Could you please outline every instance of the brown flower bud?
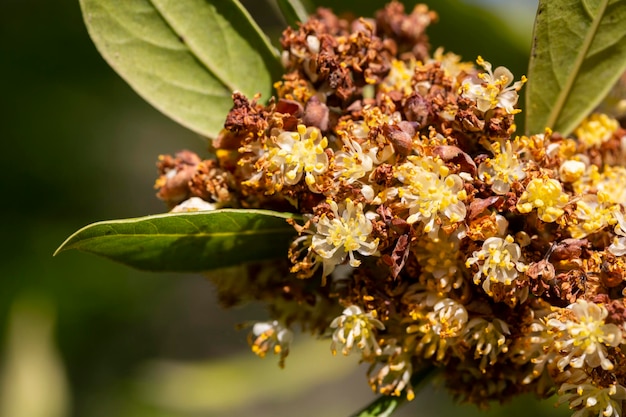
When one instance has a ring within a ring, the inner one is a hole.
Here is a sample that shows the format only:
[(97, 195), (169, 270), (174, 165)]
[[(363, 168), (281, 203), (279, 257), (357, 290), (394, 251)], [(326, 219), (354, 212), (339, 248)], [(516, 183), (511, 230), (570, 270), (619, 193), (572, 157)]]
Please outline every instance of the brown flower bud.
[(540, 279), (547, 283), (553, 282), (555, 278), (555, 269), (553, 265), (549, 262), (544, 259), (537, 262), (531, 263), (526, 273), (527, 276), (532, 279)]
[(444, 145), (446, 146), (438, 146), (434, 148), (433, 153), (441, 158), (445, 162), (452, 162), (460, 166), (461, 170), (469, 173), (473, 175), (476, 173), (477, 169), (476, 165), (472, 158), (466, 153), (459, 148), (455, 146)]
[(198, 165), (201, 161), (197, 154), (190, 151), (184, 150), (176, 154), (174, 158), (168, 155), (160, 155), (157, 165), (160, 175), (156, 182), (155, 187), (159, 189), (157, 197), (166, 202), (169, 206), (173, 206), (188, 198), (189, 194), (189, 183), (195, 172)]
[(396, 125), (383, 125), (383, 131), (392, 145), (397, 155), (406, 156), (411, 155), (413, 143), (411, 135), (403, 130), (400, 126)]
[(553, 247), (552, 252), (549, 258), (554, 261), (568, 260), (580, 258), (583, 253), (583, 249), (586, 249), (588, 245), (588, 241), (585, 239), (577, 239), (569, 238), (563, 240), (559, 242)]
[(406, 100), (404, 107), (404, 112), (408, 120), (414, 122), (418, 123), (420, 128), (426, 125), (428, 121), (430, 113), (430, 103), (423, 97), (416, 93)]
[(328, 130), (329, 120), (329, 110), (326, 104), (321, 102), (316, 96), (312, 96), (307, 103), (304, 114), (302, 118), (304, 124), (308, 126), (312, 126), (317, 127), (323, 132)]

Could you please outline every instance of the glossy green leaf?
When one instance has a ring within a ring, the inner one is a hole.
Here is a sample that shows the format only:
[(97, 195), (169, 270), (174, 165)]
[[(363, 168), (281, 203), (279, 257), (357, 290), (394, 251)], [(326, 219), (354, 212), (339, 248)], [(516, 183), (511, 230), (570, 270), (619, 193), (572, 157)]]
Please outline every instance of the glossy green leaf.
[(116, 72), (129, 83), (136, 92), (158, 109), (179, 123), (203, 135), (214, 138), (222, 127), (226, 115), (232, 106), (231, 93), (237, 90), (250, 97), (259, 92), (265, 98), (270, 98), (273, 81), (280, 77), (281, 69), (277, 53), (246, 11), (237, 0), (81, 0), (82, 11), (89, 33), (100, 53)]
[(99, 222), (87, 226), (74, 233), (59, 247), (55, 253), (73, 249), (96, 254), (142, 270), (163, 271), (198, 272), (250, 262), (286, 257), (289, 244), (296, 233), (294, 228), (285, 220), (295, 215), (261, 210), (241, 210), (225, 209), (212, 211), (184, 213), (172, 213), (129, 219)]
[(297, 27), (297, 22), (307, 22), (309, 14), (306, 5), (300, 0), (277, 0), (277, 3), (280, 9), (283, 16), (288, 24), (293, 27)]
[[(351, 416), (352, 417), (390, 417), (399, 407), (405, 403), (407, 399), (404, 392), (399, 396), (394, 396), (382, 395), (380, 396), (366, 407)], [(411, 378), (411, 384), (416, 392), (433, 376), (437, 369), (434, 367), (428, 367), (422, 369), (414, 374)]]
[(526, 132), (531, 133), (542, 133), (547, 126), (567, 135), (596, 107), (626, 69), (626, 0), (541, 0), (535, 22), (533, 48), (529, 67), (526, 106)]

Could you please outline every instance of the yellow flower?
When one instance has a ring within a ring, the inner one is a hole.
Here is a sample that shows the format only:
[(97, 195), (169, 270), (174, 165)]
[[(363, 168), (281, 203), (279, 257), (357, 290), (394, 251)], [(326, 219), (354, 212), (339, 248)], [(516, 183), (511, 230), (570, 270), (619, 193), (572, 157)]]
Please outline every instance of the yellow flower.
[(606, 195), (606, 200), (616, 204), (624, 204), (626, 201), (626, 168), (619, 166), (605, 166), (601, 174), (598, 174), (593, 183), (597, 189), (598, 193), (602, 192)]
[(536, 178), (530, 181), (517, 203), (517, 208), (520, 213), (528, 213), (536, 207), (538, 216), (543, 222), (555, 222), (564, 212), (563, 208), (568, 203), (569, 199), (568, 195), (562, 191), (562, 186), (558, 180), (546, 178)]
[(586, 194), (576, 201), (576, 209), (574, 212), (574, 216), (569, 223), (568, 228), (573, 238), (580, 239), (599, 231), (606, 226), (613, 222), (613, 212), (619, 209), (615, 206), (607, 203), (607, 196), (603, 192), (596, 195), (590, 194)]
[(390, 70), (387, 76), (380, 85), (380, 89), (384, 92), (397, 91), (401, 91), (405, 96), (409, 96), (412, 91), (411, 80), (418, 62), (413, 57), (409, 60), (407, 61), (395, 60), (397, 59), (392, 60)]
[(619, 127), (619, 122), (605, 114), (600, 114), (594, 113), (584, 120), (575, 131), (575, 134), (580, 142), (588, 147), (597, 147), (610, 139), (613, 134)]

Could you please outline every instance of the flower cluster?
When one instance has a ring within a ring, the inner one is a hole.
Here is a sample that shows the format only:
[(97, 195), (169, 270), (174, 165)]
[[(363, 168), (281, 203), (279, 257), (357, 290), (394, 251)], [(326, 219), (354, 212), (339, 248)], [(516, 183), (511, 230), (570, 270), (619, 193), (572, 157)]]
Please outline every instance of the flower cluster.
[(324, 8), (296, 29), (288, 28), (282, 35), (284, 77), (275, 84), (277, 95), (265, 104), (236, 92), (221, 135), (211, 142), (214, 158), (204, 160), (189, 152), (160, 158), (159, 196), (172, 208), (190, 199), (201, 199), (208, 208), (259, 208), (297, 213), (300, 220), (291, 222), (296, 236), (284, 260), (252, 267), (249, 276), (235, 283), (217, 282), (221, 299), (228, 305), (255, 298), (268, 303), (271, 320), (253, 326), (249, 343), (260, 357), (271, 351), (285, 358), (295, 325), (332, 339), (332, 352), (357, 353), (368, 363), (371, 388), (384, 394), (413, 396), (410, 380), (413, 374), (432, 366), (440, 368), (450, 390), (460, 399), (481, 405), (531, 391), (542, 398), (556, 393), (580, 416), (620, 416), (626, 393), (626, 217), (626, 129), (607, 114), (592, 114), (569, 138), (547, 129), (529, 136), (515, 135), (518, 93), (526, 78), (515, 81), (510, 71), (479, 58), (474, 65), (440, 49), (432, 54), (425, 28), (438, 17), (421, 4), (408, 14), (394, 1), (370, 19), (343, 20)]

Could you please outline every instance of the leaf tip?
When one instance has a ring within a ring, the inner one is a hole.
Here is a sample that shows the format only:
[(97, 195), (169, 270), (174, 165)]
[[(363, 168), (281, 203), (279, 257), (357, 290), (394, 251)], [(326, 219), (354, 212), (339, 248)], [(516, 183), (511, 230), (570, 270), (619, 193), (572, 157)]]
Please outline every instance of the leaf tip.
[(70, 240), (74, 235), (71, 236), (65, 239), (63, 243), (57, 247), (52, 256), (55, 257), (62, 252), (66, 251), (67, 250), (72, 248), (70, 247), (69, 246), (69, 242)]

